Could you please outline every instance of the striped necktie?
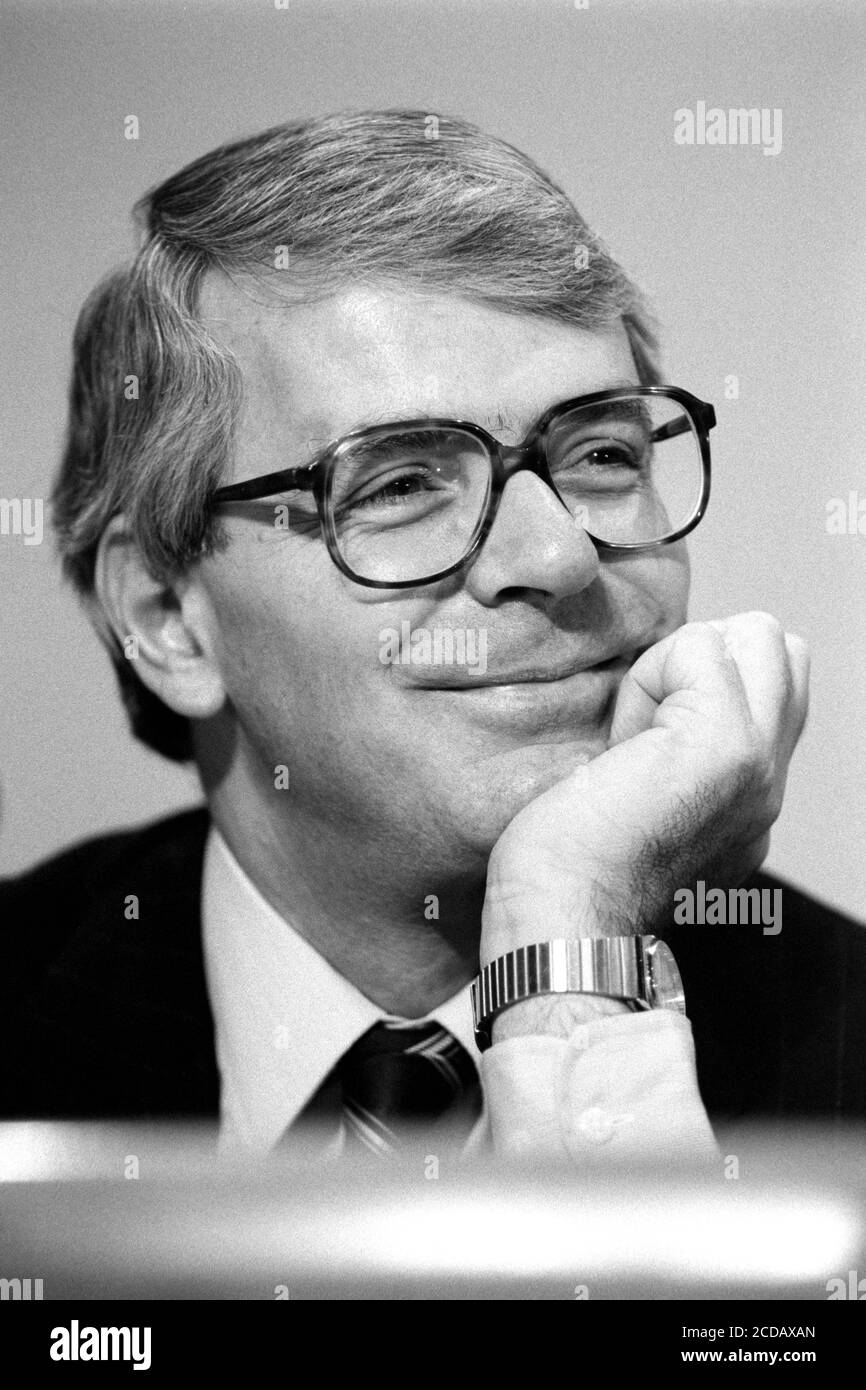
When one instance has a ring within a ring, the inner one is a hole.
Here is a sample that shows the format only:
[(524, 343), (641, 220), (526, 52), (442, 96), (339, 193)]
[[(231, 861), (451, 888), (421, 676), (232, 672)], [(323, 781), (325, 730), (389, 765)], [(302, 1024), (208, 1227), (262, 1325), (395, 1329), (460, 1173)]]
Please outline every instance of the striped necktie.
[(295, 1124), (309, 1121), (333, 1127), (335, 1120), (340, 1124), (347, 1150), (363, 1149), (383, 1156), (413, 1147), (413, 1141), (429, 1144), (435, 1131), (436, 1141), (443, 1149), (463, 1145), (481, 1111), (481, 1089), (475, 1065), (464, 1047), (452, 1034), (434, 1022), (421, 1024), (383, 1021), (370, 1028), (341, 1058)]

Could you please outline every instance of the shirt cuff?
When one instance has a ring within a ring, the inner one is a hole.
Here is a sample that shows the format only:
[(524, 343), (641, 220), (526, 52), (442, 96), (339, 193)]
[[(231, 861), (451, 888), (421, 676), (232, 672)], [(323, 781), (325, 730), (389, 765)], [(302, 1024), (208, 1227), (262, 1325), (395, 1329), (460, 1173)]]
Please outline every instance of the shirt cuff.
[(481, 1073), (493, 1150), (504, 1156), (549, 1158), (561, 1162), (691, 1160), (713, 1157), (719, 1152), (699, 1093), (691, 1025), (687, 1017), (667, 1009), (595, 1019), (576, 1027), (569, 1039), (542, 1035), (512, 1037), (495, 1044), (481, 1055)]

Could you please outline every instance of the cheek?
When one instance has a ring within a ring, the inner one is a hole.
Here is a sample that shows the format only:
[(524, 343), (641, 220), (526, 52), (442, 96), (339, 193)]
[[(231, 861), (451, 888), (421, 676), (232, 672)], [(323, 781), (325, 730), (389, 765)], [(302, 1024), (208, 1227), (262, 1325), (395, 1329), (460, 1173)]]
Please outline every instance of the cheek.
[(686, 544), (682, 541), (661, 551), (657, 557), (647, 556), (645, 582), (648, 590), (655, 593), (658, 602), (667, 614), (681, 622), (685, 619), (688, 601), (690, 582), (690, 562)]
[[(352, 585), (333, 567), (325, 553), (309, 555), (298, 549), (265, 550), (264, 546), (240, 543), (214, 561), (205, 581), (212, 616), (213, 650), (228, 697), (242, 723), (260, 736), (267, 727), (279, 734), (286, 714), (312, 730), (325, 722), (330, 729), (356, 723), (373, 702), (387, 699), (388, 668), (380, 659), (383, 631), (396, 625), (395, 606), (376, 591)], [(400, 605), (399, 618), (407, 617), (406, 608)]]
[(635, 625), (643, 623), (654, 629), (658, 640), (681, 625), (686, 620), (690, 578), (690, 565), (687, 549), (683, 541), (658, 552), (614, 559), (607, 570), (609, 584), (623, 610)]
[(340, 610), (325, 590), (326, 575), (310, 572), (319, 566), (301, 566), (299, 557), (284, 544), (278, 548), (241, 539), (214, 560), (203, 575), (212, 615), (213, 651), (229, 700), (244, 721), (244, 713), (305, 703), (305, 692), (312, 692), (325, 673), (329, 660), (344, 644), (348, 636), (334, 631), (334, 614)]

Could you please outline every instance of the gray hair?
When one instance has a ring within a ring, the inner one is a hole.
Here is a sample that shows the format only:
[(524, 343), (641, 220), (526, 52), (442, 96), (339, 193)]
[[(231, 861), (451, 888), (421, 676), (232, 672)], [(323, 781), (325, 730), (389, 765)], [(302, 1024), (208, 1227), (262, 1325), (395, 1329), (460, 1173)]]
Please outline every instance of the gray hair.
[[(98, 541), (112, 517), (122, 511), (153, 575), (168, 582), (196, 558), (217, 549), (223, 540), (207, 501), (230, 471), (234, 432), (242, 402), (241, 374), (235, 359), (212, 340), (197, 316), (197, 296), (206, 271), (253, 275), (291, 301), (310, 302), (362, 281), (445, 292), (508, 312), (594, 329), (622, 320), (642, 383), (660, 382), (656, 329), (642, 296), (556, 184), (526, 155), (465, 121), (409, 110), (349, 112), (289, 123), (217, 149), (190, 164), (144, 197), (135, 209), (145, 234), (134, 262), (110, 275), (89, 297), (76, 324), (67, 443), (53, 493), (55, 525), (65, 572), (79, 591), (112, 657), (135, 734), (153, 748), (180, 761), (192, 756), (189, 722), (169, 709), (140, 682), (101, 610), (93, 585)], [(276, 270), (280, 253), (290, 268)]]

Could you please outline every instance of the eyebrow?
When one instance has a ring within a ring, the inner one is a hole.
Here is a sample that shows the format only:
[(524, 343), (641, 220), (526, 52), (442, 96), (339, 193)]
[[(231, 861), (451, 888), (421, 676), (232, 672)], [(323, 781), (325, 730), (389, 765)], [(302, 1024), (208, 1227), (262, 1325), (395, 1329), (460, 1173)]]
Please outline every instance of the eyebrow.
[[(385, 412), (373, 415), (366, 415), (338, 434), (331, 434), (320, 441), (313, 441), (317, 446), (298, 467), (308, 467), (317, 461), (322, 454), (338, 440), (367, 429), (382, 425), (400, 425), (443, 418), (451, 418), (479, 424), (493, 435), (498, 431), (509, 432), (522, 438), (527, 431), (516, 417), (503, 410), (488, 413), (477, 421), (465, 416), (456, 416), (445, 417), (427, 412), (392, 414)], [(593, 392), (577, 392), (576, 396), (593, 394), (595, 390), (610, 390), (638, 388), (641, 383), (624, 378), (619, 378), (603, 386), (595, 387)], [(557, 402), (553, 401), (548, 405), (533, 415), (530, 425), (545, 414)]]
[[(353, 434), (379, 426), (399, 426), (419, 423), (423, 424), (445, 418), (457, 420), (464, 417), (446, 417), (429, 414), (395, 415), (386, 413), (376, 416), (366, 416), (339, 435), (331, 435), (327, 441), (311, 441), (316, 447), (306, 454), (302, 462), (294, 466), (299, 470), (312, 467), (317, 464), (335, 443)], [(483, 419), (483, 428), (493, 435), (497, 430), (512, 431), (519, 436), (521, 432), (516, 422), (502, 412), (486, 415)], [(388, 441), (379, 441), (375, 445), (369, 446), (385, 452), (388, 446)], [(408, 438), (412, 439), (411, 432), (407, 432)], [(407, 437), (402, 437), (404, 445)]]
[(520, 425), (516, 418), (502, 411), (489, 413), (478, 419), (464, 415), (452, 415), (421, 411), (411, 413), (403, 412), (397, 414), (386, 412), (374, 415), (366, 415), (357, 420), (348, 428), (337, 434), (331, 434), (325, 439), (322, 435), (320, 444), (318, 440), (311, 441), (318, 445), (315, 456), (329, 447), (335, 442), (350, 435), (379, 426), (397, 426), (429, 422), (441, 419), (477, 423), (492, 433), (496, 430), (511, 431), (520, 434)]
[(600, 402), (582, 408), (581, 415), (588, 423), (610, 420), (625, 421), (634, 420), (646, 422), (650, 421), (650, 411), (645, 398), (638, 398)]

